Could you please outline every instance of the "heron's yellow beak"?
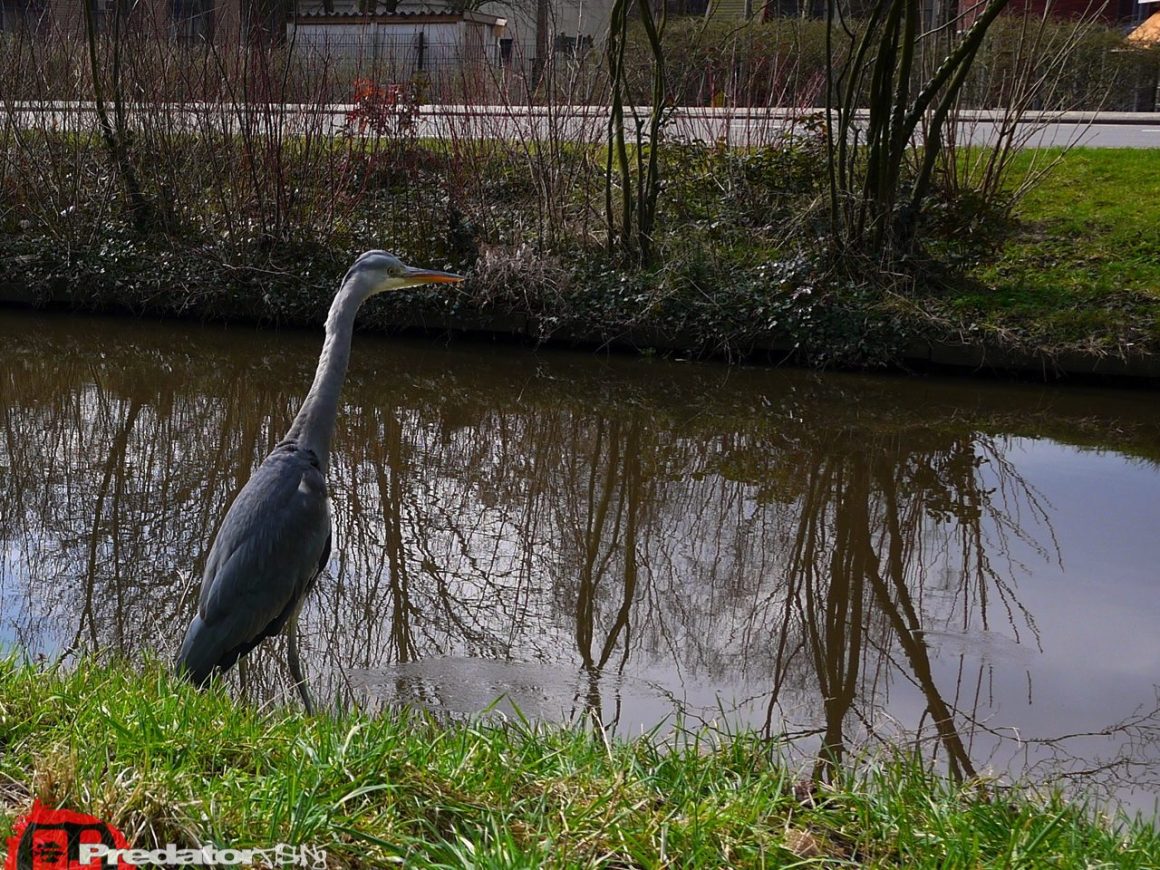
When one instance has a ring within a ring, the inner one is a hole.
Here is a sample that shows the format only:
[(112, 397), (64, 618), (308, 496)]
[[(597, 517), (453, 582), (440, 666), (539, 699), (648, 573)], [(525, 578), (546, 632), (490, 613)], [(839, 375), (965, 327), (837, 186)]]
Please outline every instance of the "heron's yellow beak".
[(464, 276), (441, 271), (407, 267), (404, 277), (410, 286), (426, 283), (457, 283), (465, 280)]

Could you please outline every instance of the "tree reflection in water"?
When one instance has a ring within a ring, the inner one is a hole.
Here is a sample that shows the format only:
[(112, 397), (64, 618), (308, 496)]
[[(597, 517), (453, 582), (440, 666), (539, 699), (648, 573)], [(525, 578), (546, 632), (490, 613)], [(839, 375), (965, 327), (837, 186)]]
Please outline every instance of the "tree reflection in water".
[[(1011, 516), (1029, 516), (1050, 530), (1048, 514), (1038, 497), (1003, 458), (1003, 448), (990, 436), (928, 431), (876, 434), (853, 430), (830, 433), (785, 464), (802, 472), (794, 482), (793, 530), (775, 640), (774, 686), (769, 698), (765, 728), (775, 729), (774, 713), (790, 674), (813, 674), (823, 706), (820, 750), (815, 775), (823, 775), (845, 755), (849, 722), (854, 718), (874, 734), (895, 671), (899, 670), (921, 690), (928, 718), (945, 753), (950, 774), (958, 778), (978, 774), (959, 732), (960, 719), (973, 719), (970, 707), (961, 714), (962, 698), (945, 699), (936, 682), (924, 633), (933, 626), (963, 632), (990, 629), (996, 607), (1015, 637), (1035, 632), (1034, 624), (1019, 603), (1010, 576), (992, 568), (991, 553), (1005, 554), (1007, 536), (1027, 537)], [(988, 465), (999, 488), (988, 488), (979, 471)], [(962, 673), (953, 688), (959, 692), (968, 681)]]
[[(510, 692), (550, 715), (582, 710), (602, 723), (634, 729), (659, 709), (658, 698), (704, 687), (724, 711), (777, 737), (812, 735), (819, 777), (867, 740), (912, 738), (957, 777), (975, 776), (1004, 733), (995, 725), (994, 668), (1022, 666), (959, 650), (955, 669), (928, 639), (1006, 637), (1037, 652), (1040, 629), (1019, 598), (1017, 581), (1060, 559), (1048, 505), (1011, 460), (1012, 444), (1037, 435), (1149, 457), (1140, 473), (1157, 474), (1151, 458), (1159, 429), (1157, 415), (1114, 400), (1098, 415), (1086, 400), (1047, 390), (624, 363), (369, 342), (353, 361), (331, 468), (337, 547), (301, 621), (304, 658), (319, 695), (355, 705), (406, 699), (440, 709), (458, 710), (453, 680), (440, 679), (434, 659), (534, 663), (543, 669), (472, 670), (480, 692)], [(0, 460), (5, 472), (0, 494), (0, 639), (36, 656), (171, 654), (193, 609), (205, 549), (225, 508), (281, 432), (308, 385), (317, 341), (310, 335), (256, 335), (238, 343), (233, 333), (8, 314), (0, 318)], [(263, 700), (285, 696), (290, 684), (281, 650), (271, 648), (231, 679), (236, 690)], [(1157, 757), (1155, 723), (1143, 714), (1134, 725), (1131, 764)], [(918, 709), (894, 698), (917, 691)]]

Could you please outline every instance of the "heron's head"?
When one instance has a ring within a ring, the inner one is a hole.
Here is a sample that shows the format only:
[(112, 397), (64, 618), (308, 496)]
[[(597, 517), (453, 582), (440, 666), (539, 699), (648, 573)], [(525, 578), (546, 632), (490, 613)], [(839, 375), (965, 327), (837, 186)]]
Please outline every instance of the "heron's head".
[(361, 255), (351, 267), (346, 276), (347, 281), (357, 277), (368, 290), (367, 296), (384, 292), (431, 283), (456, 283), (464, 280), (463, 276), (451, 273), (408, 266), (397, 257), (383, 250), (370, 250)]

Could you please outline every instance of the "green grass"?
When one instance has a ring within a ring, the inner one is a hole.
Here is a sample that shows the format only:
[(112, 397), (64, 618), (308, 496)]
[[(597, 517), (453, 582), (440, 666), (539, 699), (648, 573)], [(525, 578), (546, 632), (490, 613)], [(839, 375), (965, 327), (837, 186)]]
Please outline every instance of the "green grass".
[[(1160, 149), (1078, 149), (1067, 153), (1049, 175), (1020, 203), (1015, 215), (1021, 224), (994, 260), (972, 272), (975, 288), (957, 295), (951, 305), (960, 316), (976, 318), (997, 331), (1011, 333), (1037, 346), (1119, 352), (1134, 347), (1160, 348)], [(1032, 155), (1023, 154), (1013, 175), (1018, 178)]]
[(283, 841), (325, 847), (333, 867), (380, 867), (402, 862), (409, 867), (723, 867), (859, 866), (882, 867), (1160, 867), (1160, 835), (1149, 824), (1105, 821), (1054, 796), (1036, 797), (954, 785), (901, 758), (866, 762), (831, 786), (807, 787), (796, 780), (769, 745), (751, 735), (691, 735), (679, 746), (660, 749), (647, 739), (609, 744), (586, 730), (510, 724), (442, 724), (416, 712), (308, 718), (295, 709), (260, 709), (234, 702), (221, 690), (202, 693), (172, 681), (158, 665), (143, 671), (84, 663), (69, 673), (0, 662), (0, 794), (7, 828), (33, 798), (94, 814), (119, 827), (138, 849), (167, 843), (267, 847)]

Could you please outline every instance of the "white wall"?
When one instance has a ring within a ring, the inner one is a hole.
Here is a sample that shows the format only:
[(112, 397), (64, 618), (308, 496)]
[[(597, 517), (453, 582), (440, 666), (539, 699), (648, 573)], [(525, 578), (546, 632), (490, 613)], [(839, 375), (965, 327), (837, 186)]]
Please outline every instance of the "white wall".
[[(601, 46), (607, 33), (612, 0), (547, 0), (548, 17), (549, 51), (553, 50), (556, 35), (563, 34), (574, 38), (591, 37), (595, 47)], [(480, 13), (506, 19), (508, 25), (502, 36), (513, 40), (513, 62), (518, 66), (522, 64), (528, 72), (537, 53), (536, 38), (537, 0), (492, 0), (480, 6)], [(354, 37), (342, 35), (353, 25), (328, 25), (333, 30), (328, 37), (332, 47), (346, 41), (361, 56), (368, 56), (371, 46), (369, 42), (360, 47), (354, 45)], [(438, 12), (441, 0), (402, 0), (398, 8), (400, 12)], [(377, 43), (380, 56), (388, 44), (400, 45), (406, 37), (402, 35), (410, 25), (401, 23), (389, 25), (396, 32), (389, 39), (384, 37)], [(322, 13), (322, 0), (299, 0), (298, 10), (305, 15)], [(333, 0), (336, 14), (349, 14), (357, 10), (357, 0)], [(428, 31), (428, 43), (435, 43), (447, 38), (442, 32)], [(486, 31), (483, 36), (485, 45), (498, 45), (498, 37)], [(314, 25), (302, 20), (301, 27), (317, 28), (319, 40), (327, 25)], [(408, 37), (415, 40), (413, 29)], [(467, 23), (468, 27), (483, 26)], [(433, 25), (421, 25), (429, 29)]]
[[(607, 33), (612, 0), (548, 0), (548, 15), (549, 51), (555, 43), (555, 37), (561, 33), (574, 38), (585, 36), (592, 38), (594, 47), (602, 46)], [(536, 0), (495, 0), (481, 5), (480, 12), (508, 18), (508, 36), (512, 38), (516, 56), (525, 60), (529, 65), (536, 54)]]
[(499, 40), (494, 28), (486, 24), (473, 22), (414, 22), (355, 24), (318, 23), (302, 20), (289, 26), (299, 48), (359, 59), (385, 59), (397, 54), (414, 54), (414, 60), (419, 63), (420, 47), (424, 66), (436, 66), (458, 62), (464, 59), (494, 63), (498, 60)]

